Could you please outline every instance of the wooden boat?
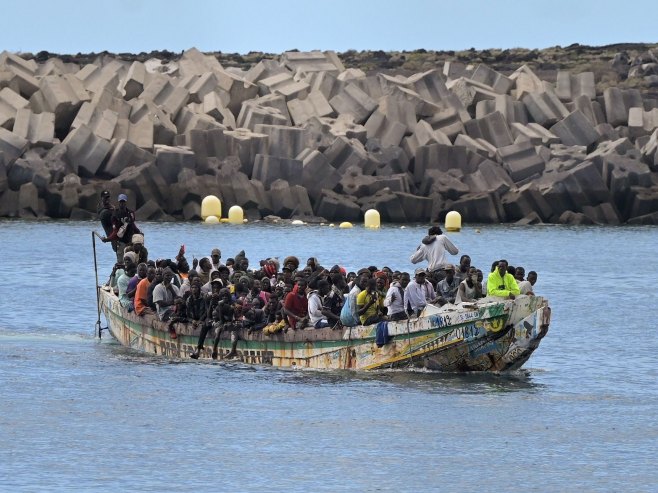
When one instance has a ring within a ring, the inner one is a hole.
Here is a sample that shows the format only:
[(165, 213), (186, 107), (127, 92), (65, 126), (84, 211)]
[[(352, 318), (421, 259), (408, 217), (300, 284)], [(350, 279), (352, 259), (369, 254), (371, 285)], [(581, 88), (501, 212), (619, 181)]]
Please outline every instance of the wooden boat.
[[(232, 333), (238, 336), (236, 359), (248, 364), (301, 368), (367, 370), (390, 368), (425, 368), (431, 370), (454, 372), (469, 371), (501, 371), (518, 369), (526, 362), (548, 331), (551, 311), (545, 298), (537, 296), (519, 296), (514, 300), (506, 300), (486, 298), (476, 303), (438, 307), (430, 305), (418, 316), (404, 321), (387, 323), (388, 341), (379, 347), (376, 342), (377, 325), (355, 327), (291, 330), (269, 335), (240, 328)], [(170, 337), (167, 323), (160, 322), (152, 315), (140, 317), (123, 309), (116, 295), (105, 287), (99, 287), (99, 302), (108, 324), (109, 331), (124, 346), (151, 354), (174, 358), (188, 358), (197, 346), (199, 331), (190, 324), (178, 323), (174, 325), (177, 335), (176, 340)], [(219, 344), (219, 360), (231, 349), (231, 332), (222, 331)], [(206, 341), (206, 348), (200, 352), (200, 359), (211, 359), (212, 329)]]

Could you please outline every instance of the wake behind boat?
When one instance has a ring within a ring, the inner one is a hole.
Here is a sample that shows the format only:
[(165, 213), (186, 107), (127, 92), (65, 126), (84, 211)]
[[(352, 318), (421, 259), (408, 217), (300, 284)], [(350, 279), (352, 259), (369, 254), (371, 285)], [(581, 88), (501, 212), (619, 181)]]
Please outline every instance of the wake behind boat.
[[(441, 306), (428, 305), (419, 316), (400, 321), (386, 321), (370, 325), (353, 327), (291, 330), (271, 334), (240, 328), (222, 331), (218, 338), (217, 358), (221, 359), (233, 349), (232, 357), (244, 363), (299, 368), (367, 370), (390, 368), (425, 368), (430, 370), (454, 372), (473, 371), (501, 371), (518, 369), (526, 362), (548, 331), (551, 311), (547, 300), (542, 297), (521, 295), (512, 300), (484, 298), (476, 302)], [(161, 322), (153, 315), (138, 316), (125, 310), (112, 290), (99, 285), (99, 303), (108, 323), (109, 332), (124, 346), (150, 354), (185, 359), (195, 351), (200, 329), (188, 323), (175, 322), (176, 339), (170, 335), (169, 323)], [(198, 353), (199, 359), (212, 359), (212, 350), (207, 347)]]

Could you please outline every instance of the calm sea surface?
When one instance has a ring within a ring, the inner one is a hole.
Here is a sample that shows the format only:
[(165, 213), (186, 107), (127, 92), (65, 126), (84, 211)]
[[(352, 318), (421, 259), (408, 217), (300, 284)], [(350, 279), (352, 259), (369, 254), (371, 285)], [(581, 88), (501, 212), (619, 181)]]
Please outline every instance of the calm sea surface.
[[(658, 228), (480, 226), (449, 236), (484, 271), (499, 257), (540, 273), (536, 291), (550, 299), (554, 314), (548, 334), (522, 371), (499, 375), (446, 375), (421, 372), (354, 373), (280, 370), (231, 364), (170, 361), (125, 350), (106, 335), (100, 343), (93, 335), (96, 313), (91, 232), (97, 223), (0, 221), (0, 377), (0, 491), (587, 491), (658, 491), (658, 284)], [(174, 257), (180, 244), (186, 244), (188, 257), (207, 255), (213, 247), (221, 247), (224, 259), (244, 249), (253, 264), (267, 256), (317, 256), (324, 265), (340, 264), (352, 269), (373, 264), (412, 271), (408, 258), (427, 228), (386, 226), (381, 231), (347, 230), (319, 226), (142, 224), (151, 258)], [(98, 244), (100, 282), (106, 281), (114, 258), (109, 245)]]

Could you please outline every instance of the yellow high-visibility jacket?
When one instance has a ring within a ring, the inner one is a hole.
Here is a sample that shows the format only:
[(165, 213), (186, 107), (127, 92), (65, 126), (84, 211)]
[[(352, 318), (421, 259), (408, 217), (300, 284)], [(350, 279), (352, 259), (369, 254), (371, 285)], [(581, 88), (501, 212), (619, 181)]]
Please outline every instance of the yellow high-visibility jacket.
[(516, 296), (520, 294), (520, 290), (515, 279), (511, 274), (507, 273), (502, 277), (501, 277), (497, 268), (491, 273), (489, 275), (487, 281), (487, 295), (489, 296), (508, 297), (510, 293)]

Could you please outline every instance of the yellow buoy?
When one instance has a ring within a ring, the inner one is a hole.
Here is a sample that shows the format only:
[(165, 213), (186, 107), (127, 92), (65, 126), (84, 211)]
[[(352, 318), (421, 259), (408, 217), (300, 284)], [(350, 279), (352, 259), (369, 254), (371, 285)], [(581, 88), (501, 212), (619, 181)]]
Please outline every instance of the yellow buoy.
[(445, 220), (445, 227), (446, 231), (457, 232), (461, 230), (461, 216), (459, 212), (455, 211), (451, 211), (447, 213)]
[(217, 218), (221, 218), (221, 202), (219, 198), (213, 195), (210, 195), (205, 197), (202, 201), (201, 208), (201, 216), (204, 220), (210, 216), (216, 216)]
[(219, 224), (220, 222), (219, 218), (218, 217), (213, 215), (210, 215), (206, 217), (204, 222), (207, 224)]
[(364, 219), (364, 227), (369, 228), (376, 229), (380, 227), (380, 216), (379, 212), (375, 209), (370, 209), (365, 212)]
[(353, 227), (352, 223), (345, 221), (347, 222), (342, 222), (339, 224), (339, 228), (344, 229), (351, 228)]
[(234, 205), (229, 209), (228, 214), (228, 222), (232, 224), (243, 224), (244, 220), (244, 213), (242, 208), (238, 205)]

